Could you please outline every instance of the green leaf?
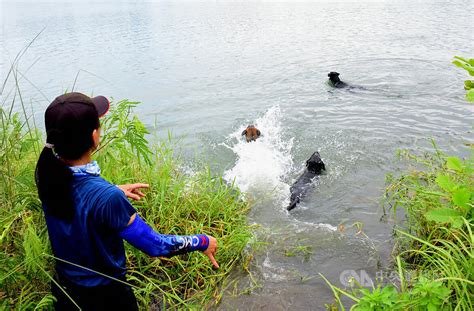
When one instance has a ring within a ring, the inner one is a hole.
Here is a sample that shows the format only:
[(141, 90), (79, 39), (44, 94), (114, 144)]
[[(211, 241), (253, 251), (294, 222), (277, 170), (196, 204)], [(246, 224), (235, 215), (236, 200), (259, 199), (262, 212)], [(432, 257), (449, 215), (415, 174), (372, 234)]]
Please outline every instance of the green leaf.
[(438, 223), (452, 223), (455, 219), (457, 217), (461, 217), (462, 215), (460, 211), (449, 208), (442, 208), (440, 209), (434, 209), (430, 210), (425, 214), (425, 218), (429, 221), (434, 221)]
[(468, 211), (470, 207), (469, 206), (468, 204), (470, 200), (471, 194), (467, 189), (463, 188), (456, 190), (452, 195), (452, 200), (455, 205), (460, 207), (467, 211)]
[(461, 217), (454, 217), (452, 223), (452, 227), (458, 229), (462, 227), (464, 223), (463, 218)]
[(470, 102), (474, 102), (474, 89), (471, 89), (467, 91), (466, 96), (466, 100)]
[(451, 180), (449, 175), (439, 174), (438, 173), (436, 180), (436, 182), (440, 188), (448, 192), (450, 192), (454, 189), (455, 185)]
[(469, 90), (474, 88), (474, 81), (472, 80), (465, 80), (464, 82), (465, 86), (465, 90)]
[(469, 63), (469, 60), (465, 58), (458, 56), (454, 56), (454, 58), (461, 61), (465, 63)]
[(460, 61), (456, 60), (455, 59), (452, 63), (458, 67), (462, 68), (462, 63)]
[(452, 61), (454, 62), (452, 63), (458, 67), (465, 69), (471, 76), (474, 76), (474, 69), (473, 65), (470, 64), (469, 60), (459, 57), (455, 56), (456, 60)]
[(448, 157), (447, 160), (447, 166), (448, 168), (459, 172), (463, 170), (463, 168), (462, 161), (457, 157)]

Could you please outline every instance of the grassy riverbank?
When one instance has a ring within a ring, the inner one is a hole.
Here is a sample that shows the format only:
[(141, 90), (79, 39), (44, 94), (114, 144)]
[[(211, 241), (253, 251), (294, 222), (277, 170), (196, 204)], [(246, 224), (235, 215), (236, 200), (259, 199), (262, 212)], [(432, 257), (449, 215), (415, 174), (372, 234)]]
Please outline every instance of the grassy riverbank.
[[(220, 265), (220, 270), (213, 270), (210, 261), (199, 252), (174, 257), (170, 259), (151, 258), (130, 246), (127, 247), (128, 281), (133, 287), (141, 309), (146, 310), (151, 306), (159, 306), (165, 309), (210, 307), (218, 303), (222, 294), (222, 286), (232, 269), (238, 266), (245, 255), (243, 251), (251, 236), (246, 217), (249, 205), (239, 199), (238, 189), (228, 185), (219, 177), (212, 176), (206, 166), (190, 174), (183, 171), (184, 163), (176, 156), (175, 147), (170, 141), (150, 145), (146, 138), (147, 131), (139, 119), (132, 115), (133, 107), (137, 104), (125, 100), (112, 104), (112, 109), (102, 122), (102, 138), (101, 147), (95, 155), (105, 178), (116, 184), (139, 182), (150, 183), (150, 189), (146, 193), (146, 198), (134, 205), (145, 220), (160, 232), (170, 234), (206, 233), (218, 238), (219, 247), (216, 258)], [(50, 293), (50, 282), (54, 269), (54, 259), (51, 252), (45, 223), (33, 178), (35, 165), (44, 140), (34, 121), (25, 111), (21, 98), (17, 96), (8, 105), (4, 102), (1, 108), (0, 139), (1, 143), (0, 160), (0, 309), (49, 309), (52, 305), (53, 299)]]
[(403, 208), (405, 215), (404, 219), (399, 219), (400, 225), (394, 227), (395, 241), (395, 257), (392, 278), (378, 279), (379, 284), (375, 289), (364, 288), (355, 282), (353, 288), (342, 289), (330, 284), (340, 308), (344, 309), (340, 299), (341, 293), (354, 301), (351, 310), (472, 310), (474, 306), (474, 156), (474, 148), (471, 148), (471, 156), (466, 159), (448, 156), (437, 150), (435, 145), (435, 152), (418, 155), (405, 151), (400, 154), (410, 164), (406, 172), (397, 177), (389, 175), (387, 179), (389, 184), (387, 188), (387, 203), (396, 219), (398, 209)]

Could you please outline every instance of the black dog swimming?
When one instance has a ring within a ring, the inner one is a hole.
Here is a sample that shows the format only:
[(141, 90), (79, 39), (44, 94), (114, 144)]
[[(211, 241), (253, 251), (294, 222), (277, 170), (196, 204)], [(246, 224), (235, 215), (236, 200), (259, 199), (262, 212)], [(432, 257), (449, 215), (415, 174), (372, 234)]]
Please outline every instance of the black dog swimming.
[(329, 79), (328, 83), (333, 87), (338, 88), (342, 88), (347, 86), (347, 84), (339, 79), (339, 75), (341, 75), (337, 72), (331, 72), (329, 73), (328, 74)]
[(305, 171), (290, 188), (291, 197), (290, 198), (290, 203), (287, 209), (289, 211), (295, 208), (298, 203), (299, 203), (301, 198), (305, 195), (307, 191), (310, 187), (310, 185), (315, 177), (321, 175), (323, 169), (325, 171), (325, 165), (321, 159), (319, 152), (314, 152), (310, 158), (306, 162), (306, 169)]

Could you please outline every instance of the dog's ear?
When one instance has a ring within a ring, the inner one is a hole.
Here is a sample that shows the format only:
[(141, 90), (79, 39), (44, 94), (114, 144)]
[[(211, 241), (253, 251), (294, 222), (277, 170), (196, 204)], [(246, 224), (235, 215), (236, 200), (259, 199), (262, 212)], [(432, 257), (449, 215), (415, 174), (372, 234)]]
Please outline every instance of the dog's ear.
[(261, 134), (260, 130), (257, 129), (256, 134), (257, 132), (257, 136), (260, 136)]
[(242, 135), (246, 135), (247, 131), (247, 129), (245, 129), (242, 133), (241, 135), (244, 136)]

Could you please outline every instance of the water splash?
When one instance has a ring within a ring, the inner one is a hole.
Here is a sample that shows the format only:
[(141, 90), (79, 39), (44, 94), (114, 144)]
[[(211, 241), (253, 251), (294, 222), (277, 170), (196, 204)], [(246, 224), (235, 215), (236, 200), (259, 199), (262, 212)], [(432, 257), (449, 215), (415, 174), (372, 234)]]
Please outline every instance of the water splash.
[(283, 128), (281, 124), (282, 115), (279, 106), (273, 106), (261, 117), (256, 120), (254, 124), (261, 132), (262, 136), (254, 142), (248, 143), (241, 137), (242, 131), (246, 128), (248, 124), (243, 124), (234, 132), (229, 135), (226, 142), (221, 145), (230, 149), (236, 154), (237, 158), (234, 167), (224, 172), (224, 179), (230, 182), (235, 181), (236, 186), (242, 191), (254, 196), (262, 193), (266, 194), (271, 193), (277, 198), (285, 198), (289, 192), (289, 186), (282, 181), (291, 169), (293, 161), (292, 160), (291, 151), (293, 144), (293, 138), (289, 139), (283, 138)]

